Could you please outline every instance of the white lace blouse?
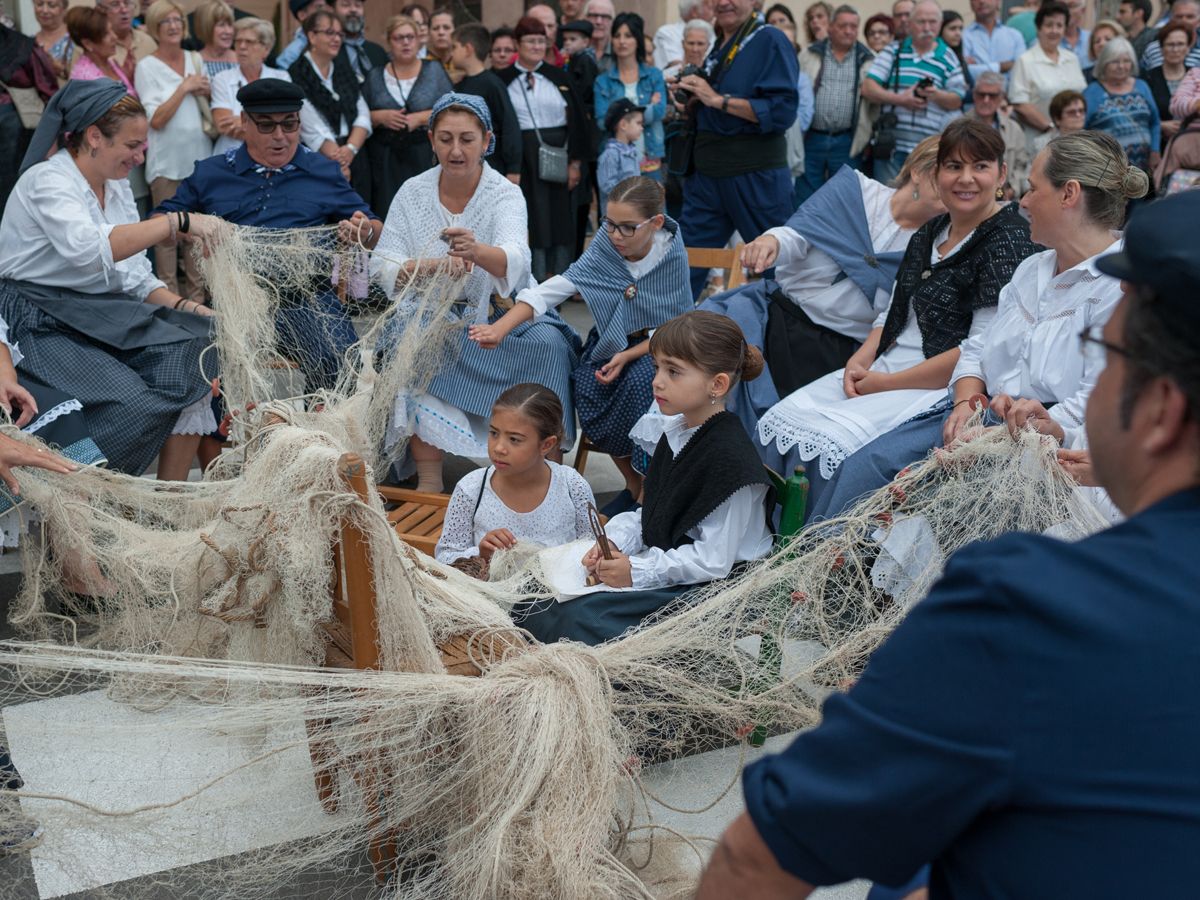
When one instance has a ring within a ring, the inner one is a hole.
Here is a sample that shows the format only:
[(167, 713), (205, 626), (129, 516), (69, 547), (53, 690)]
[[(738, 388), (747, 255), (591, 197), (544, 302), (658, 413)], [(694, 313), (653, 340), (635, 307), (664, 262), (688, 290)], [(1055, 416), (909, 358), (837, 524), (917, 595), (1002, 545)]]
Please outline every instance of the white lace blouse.
[(495, 470), (490, 467), (474, 471), (463, 477), (455, 488), (448, 507), (442, 534), (435, 549), (435, 558), (448, 565), (458, 559), (479, 556), (479, 542), (492, 529), (507, 528), (520, 540), (548, 547), (592, 536), (587, 509), (589, 503), (594, 503), (594, 495), (586, 480), (572, 468), (546, 461), (551, 470), (551, 481), (543, 502), (531, 512), (521, 513), (511, 510), (492, 489), (491, 482)]
[(402, 264), (412, 259), (445, 257), (449, 246), (438, 237), (444, 228), (459, 227), (472, 229), (477, 241), (503, 250), (507, 260), (506, 276), (496, 279), (477, 265), (466, 282), (464, 296), (476, 309), (468, 317), (482, 323), (487, 320), (492, 292), (505, 296), (525, 286), (529, 278), (531, 255), (528, 244), (526, 203), (520, 189), (485, 162), (482, 176), (473, 196), (461, 214), (452, 214), (440, 202), (438, 186), (442, 170), (440, 165), (407, 180), (398, 191), (388, 211), (383, 230), (371, 259), (371, 274), (389, 294), (393, 293)]
[(1095, 259), (1119, 250), (1123, 242), (1119, 238), (1104, 251), (1055, 276), (1057, 257), (1052, 249), (1024, 259), (1000, 294), (995, 318), (982, 333), (973, 332), (960, 346), (961, 354), (950, 383), (972, 375), (984, 381), (988, 395), (1007, 394), (1014, 397), (1055, 403), (1049, 413), (1067, 433), (1082, 429), (1087, 401), (1104, 362), (1084, 356), (1077, 336), (1084, 329), (1105, 324), (1122, 295), (1119, 281), (1096, 270)]

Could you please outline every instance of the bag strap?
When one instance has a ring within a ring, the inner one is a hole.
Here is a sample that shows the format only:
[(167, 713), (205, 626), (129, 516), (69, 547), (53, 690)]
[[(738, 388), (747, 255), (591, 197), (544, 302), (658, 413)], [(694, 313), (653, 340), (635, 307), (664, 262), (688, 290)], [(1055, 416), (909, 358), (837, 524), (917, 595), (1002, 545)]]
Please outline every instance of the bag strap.
[(489, 473), (493, 467), (489, 466), (485, 470), (472, 514), (472, 522), (473, 522), (482, 500), (487, 483)]
[[(521, 89), (521, 94), (527, 108), (539, 146), (544, 147), (546, 146), (540, 134), (528, 97), (531, 89), (522, 84)], [(535, 72), (531, 71), (527, 75), (535, 75)]]

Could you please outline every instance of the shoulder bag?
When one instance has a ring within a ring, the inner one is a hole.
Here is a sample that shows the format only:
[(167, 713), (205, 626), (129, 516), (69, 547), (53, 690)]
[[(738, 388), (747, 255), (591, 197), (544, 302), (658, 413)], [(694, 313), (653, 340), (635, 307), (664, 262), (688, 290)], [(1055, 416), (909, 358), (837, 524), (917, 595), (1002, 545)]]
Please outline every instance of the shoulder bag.
[(556, 184), (566, 184), (568, 180), (568, 173), (569, 161), (566, 148), (553, 147), (545, 143), (542, 138), (532, 111), (528, 96), (529, 90), (522, 87), (521, 94), (529, 113), (538, 144), (538, 152), (537, 163), (538, 177), (543, 181)]

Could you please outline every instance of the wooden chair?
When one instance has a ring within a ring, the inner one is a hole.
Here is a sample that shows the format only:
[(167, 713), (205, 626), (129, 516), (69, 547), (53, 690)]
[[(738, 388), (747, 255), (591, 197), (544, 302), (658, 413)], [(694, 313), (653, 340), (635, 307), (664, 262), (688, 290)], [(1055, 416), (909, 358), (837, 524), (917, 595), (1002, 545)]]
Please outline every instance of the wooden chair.
[[(333, 620), (323, 626), (327, 640), (324, 667), (361, 670), (380, 668), (377, 592), (371, 566), (367, 536), (351, 521), (343, 521), (334, 549), (334, 574), (331, 590)], [(437, 648), (446, 674), (472, 676), (483, 674), (477, 663), (502, 659), (506, 654), (523, 652), (529, 645), (520, 632), (488, 629), (479, 632), (454, 635)], [(349, 773), (359, 787), (371, 822), (372, 839), (368, 851), (378, 883), (384, 883), (396, 860), (395, 837), (383, 832), (382, 790), (379, 776), (384, 763), (375, 757), (349, 764)], [(336, 758), (333, 735), (337, 723), (327, 717), (306, 721), (316, 791), (325, 811), (332, 814), (338, 809)], [(348, 490), (369, 503), (371, 487), (366, 477), (366, 465), (358, 455), (349, 452), (339, 459), (339, 469)], [(394, 492), (440, 503), (439, 532), (448, 497), (384, 487), (381, 491), (386, 496)], [(416, 537), (429, 541), (428, 533)], [(435, 535), (427, 552), (432, 553)]]
[(386, 514), (401, 540), (432, 557), (441, 533), (449, 501), (449, 495), (423, 492), (409, 489), (379, 485), (376, 489), (385, 501), (399, 504)]
[(715, 268), (725, 270), (725, 290), (731, 290), (740, 286), (746, 282), (745, 272), (740, 262), (740, 257), (744, 244), (740, 243), (731, 248), (704, 248), (686, 247), (689, 267), (711, 269)]

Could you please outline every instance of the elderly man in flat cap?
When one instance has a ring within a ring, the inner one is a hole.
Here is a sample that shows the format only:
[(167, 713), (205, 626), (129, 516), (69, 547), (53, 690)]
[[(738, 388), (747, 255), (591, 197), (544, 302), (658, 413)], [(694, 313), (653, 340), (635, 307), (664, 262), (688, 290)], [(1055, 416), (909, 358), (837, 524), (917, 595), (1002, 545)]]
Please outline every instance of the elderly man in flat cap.
[[(197, 163), (194, 172), (181, 183), (175, 195), (157, 208), (156, 213), (182, 211), (212, 214), (238, 225), (285, 229), (340, 224), (343, 238), (373, 247), (382, 230), (382, 222), (347, 182), (338, 164), (300, 145), (300, 111), (305, 96), (299, 87), (279, 79), (263, 78), (243, 86), (238, 92), (246, 143)], [(319, 286), (317, 298), (281, 309), (277, 322), (283, 351), (298, 363), (307, 379), (309, 391), (334, 385), (346, 351), (357, 339), (350, 317), (327, 284)]]
[(855, 687), (826, 701), (821, 723), (785, 750), (749, 766), (742, 777), (747, 810), (725, 833), (700, 887), (697, 900), (803, 898), (817, 886), (863, 877), (898, 888), (899, 897), (918, 886), (902, 883), (927, 862), (928, 897), (1110, 898), (1195, 896), (1200, 882), (1200, 706), (1194, 701), (1200, 680), (1200, 262), (1194, 231), (1200, 219), (1200, 192), (1189, 190), (1135, 211), (1120, 252), (1097, 259), (1096, 269), (1123, 280), (1124, 294), (1105, 326), (1081, 333), (1083, 348), (1105, 360), (1085, 412), (1093, 474), (1128, 520), (1073, 544), (1034, 534), (1015, 534), (967, 547), (950, 559), (943, 577), (875, 654)]

